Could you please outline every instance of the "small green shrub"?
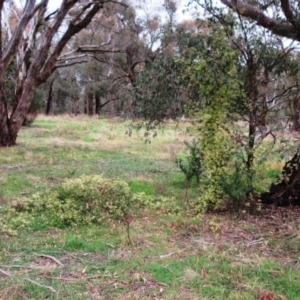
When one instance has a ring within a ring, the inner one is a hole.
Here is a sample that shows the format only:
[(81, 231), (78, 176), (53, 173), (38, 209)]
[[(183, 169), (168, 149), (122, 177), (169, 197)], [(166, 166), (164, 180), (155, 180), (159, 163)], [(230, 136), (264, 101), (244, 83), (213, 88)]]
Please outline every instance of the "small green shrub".
[(2, 231), (12, 235), (16, 232), (13, 229), (31, 226), (32, 227), (55, 227), (62, 228), (70, 226), (82, 226), (92, 224), (100, 225), (106, 222), (117, 220), (122, 222), (128, 226), (132, 219), (136, 214), (139, 209), (147, 209), (167, 214), (179, 214), (181, 208), (174, 198), (170, 198), (159, 196), (149, 196), (142, 193), (133, 194), (130, 190), (129, 186), (125, 181), (108, 179), (96, 175), (91, 176), (85, 176), (75, 179), (68, 179), (54, 188), (41, 193), (36, 193), (29, 199), (19, 200), (12, 203), (11, 206), (1, 207), (2, 210), (0, 222), (2, 226)]
[(119, 220), (128, 218), (132, 210), (132, 195), (126, 182), (118, 180), (107, 179), (100, 176), (95, 175), (93, 176), (85, 176), (75, 179), (69, 179), (59, 185), (55, 188), (42, 193), (35, 194), (23, 204), (22, 211), (25, 211), (33, 215), (40, 220), (41, 223), (55, 227), (78, 226), (89, 224), (100, 224), (106, 221), (118, 219)]
[(146, 209), (161, 213), (168, 215), (179, 215), (182, 211), (182, 207), (181, 207), (176, 199), (172, 197), (168, 197), (151, 195), (147, 195), (144, 193), (138, 193), (133, 195), (133, 201), (135, 205), (136, 206), (140, 208)]
[(0, 232), (1, 236), (4, 235), (12, 236), (17, 235), (17, 229), (20, 229), (25, 228), (29, 226), (32, 220), (32, 216), (25, 211), (19, 212), (17, 208), (18, 205), (15, 203), (11, 206), (7, 206), (9, 205), (4, 206), (0, 205)]
[(245, 165), (236, 161), (233, 168), (231, 169), (228, 168), (226, 173), (223, 174), (220, 179), (220, 185), (223, 191), (224, 195), (229, 197), (229, 203), (233, 209), (237, 211), (245, 205), (247, 201), (246, 200), (251, 193), (253, 189), (253, 175), (251, 171), (246, 170)]
[(200, 180), (200, 175), (202, 174), (203, 170), (203, 158), (204, 156), (201, 150), (199, 145), (199, 141), (196, 141), (194, 138), (191, 143), (185, 141), (185, 144), (189, 152), (189, 155), (185, 158), (178, 158), (176, 161), (182, 172), (184, 173), (186, 182), (190, 182), (194, 177), (196, 180), (198, 184)]

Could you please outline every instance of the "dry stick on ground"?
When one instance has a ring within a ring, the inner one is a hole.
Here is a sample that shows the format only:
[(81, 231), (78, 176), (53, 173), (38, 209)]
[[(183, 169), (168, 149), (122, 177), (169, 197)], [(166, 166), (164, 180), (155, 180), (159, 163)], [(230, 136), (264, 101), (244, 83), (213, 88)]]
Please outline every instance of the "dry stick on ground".
[(30, 282), (31, 283), (43, 288), (47, 289), (54, 293), (58, 293), (57, 292), (54, 288), (50, 286), (46, 286), (39, 283), (28, 278), (25, 278), (25, 280)]
[(95, 278), (106, 277), (113, 277), (113, 276), (109, 274), (105, 275), (107, 274), (98, 274), (100, 275), (95, 275), (86, 277), (86, 280), (97, 279)]
[(0, 273), (8, 277), (12, 277), (12, 276), (9, 272), (3, 271), (5, 270), (0, 269)]
[(173, 252), (165, 255), (159, 255), (160, 260), (161, 259), (169, 257), (176, 253), (177, 252)]
[(109, 275), (103, 274), (99, 274), (97, 275), (89, 276), (85, 278), (84, 277), (74, 278), (68, 278), (58, 277), (44, 276), (44, 278), (49, 279), (51, 279), (61, 281), (65, 281), (72, 282), (80, 280), (80, 281), (85, 280), (90, 280), (99, 278), (103, 277), (104, 278), (110, 277), (111, 278), (114, 276), (107, 274)]
[(16, 265), (0, 265), (0, 267), (7, 268), (18, 268), (23, 269), (21, 268), (26, 269), (37, 269), (35, 270), (41, 269), (45, 269), (45, 267), (32, 267), (28, 266)]
[(47, 258), (53, 261), (61, 267), (63, 268), (64, 266), (64, 264), (63, 264), (54, 257), (49, 255), (41, 254), (34, 254), (40, 257)]
[(64, 253), (71, 257), (72, 257), (82, 262), (84, 262), (95, 263), (92, 261), (83, 259), (77, 256), (67, 252), (68, 251), (64, 251)]

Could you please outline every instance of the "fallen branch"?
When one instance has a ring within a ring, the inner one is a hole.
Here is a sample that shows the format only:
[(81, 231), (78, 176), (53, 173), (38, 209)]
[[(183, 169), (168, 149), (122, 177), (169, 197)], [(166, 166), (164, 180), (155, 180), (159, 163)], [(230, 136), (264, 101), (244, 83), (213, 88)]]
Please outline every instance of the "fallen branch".
[(267, 242), (264, 238), (260, 238), (260, 239), (252, 241), (246, 244), (247, 248), (248, 247), (255, 245), (262, 244)]
[(46, 286), (39, 283), (35, 281), (28, 278), (25, 278), (25, 280), (30, 282), (31, 283), (43, 288), (47, 289), (54, 293), (58, 293), (57, 292), (54, 288), (50, 286)]
[(8, 277), (12, 277), (12, 276), (9, 272), (3, 271), (5, 270), (0, 269), (0, 273)]
[(169, 257), (176, 253), (177, 252), (173, 252), (165, 255), (159, 255), (160, 260), (161, 259)]
[(20, 164), (16, 165), (13, 165), (4, 167), (3, 169), (11, 170), (14, 169), (20, 169), (20, 168), (28, 166), (28, 164)]
[(196, 243), (200, 243), (210, 245), (215, 245), (217, 244), (212, 242), (208, 242), (198, 239), (200, 240), (194, 239), (191, 240)]
[(35, 254), (40, 257), (47, 258), (53, 261), (61, 267), (63, 268), (64, 266), (64, 264), (63, 264), (58, 260), (54, 257), (49, 255), (41, 254)]
[(45, 267), (32, 267), (28, 266), (16, 265), (0, 265), (0, 267), (5, 268), (18, 268), (23, 269), (21, 268), (28, 269), (45, 269)]
[(98, 275), (97, 275), (86, 277), (86, 280), (94, 279), (102, 277), (114, 277), (112, 275), (108, 274), (100, 274)]

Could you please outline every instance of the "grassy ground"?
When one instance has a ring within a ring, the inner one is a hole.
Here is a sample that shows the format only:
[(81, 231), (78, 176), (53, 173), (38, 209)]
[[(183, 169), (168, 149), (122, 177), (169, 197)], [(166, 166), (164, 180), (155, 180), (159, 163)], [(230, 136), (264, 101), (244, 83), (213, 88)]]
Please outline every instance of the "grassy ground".
[[(131, 239), (134, 244), (129, 247), (125, 228), (120, 224), (70, 229), (42, 229), (38, 227), (19, 231), (17, 236), (3, 236), (0, 241), (0, 299), (254, 299), (269, 300), (300, 299), (299, 253), (300, 249), (300, 220), (298, 210), (266, 209), (261, 216), (247, 216), (243, 219), (236, 219), (233, 215), (209, 214), (197, 218), (171, 217), (155, 214), (143, 214), (136, 217), (131, 224)], [(102, 174), (107, 177), (126, 179), (134, 193), (144, 191), (148, 195), (161, 194), (183, 200), (185, 196), (183, 176), (174, 163), (176, 155), (183, 151), (185, 124), (171, 124), (148, 143), (143, 142), (143, 131), (134, 132), (131, 137), (125, 134), (129, 125), (116, 119), (103, 119), (65, 116), (52, 118), (40, 117), (32, 126), (21, 131), (16, 148), (0, 149), (0, 166), (1, 200), (2, 206), (13, 200), (53, 186), (67, 178), (78, 177), (83, 174)], [(197, 196), (197, 189), (192, 189), (189, 196)]]

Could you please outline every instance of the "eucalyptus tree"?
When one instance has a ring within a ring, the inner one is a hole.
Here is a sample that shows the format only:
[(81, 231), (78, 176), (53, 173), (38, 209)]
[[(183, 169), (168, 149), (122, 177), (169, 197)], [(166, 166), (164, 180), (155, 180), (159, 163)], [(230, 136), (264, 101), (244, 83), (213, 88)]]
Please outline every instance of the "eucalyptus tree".
[[(111, 2), (125, 6), (124, 2), (98, 0), (94, 1), (84, 0), (63, 0), (58, 9), (52, 12), (47, 11), (49, 0), (43, 0), (37, 3), (35, 0), (29, 0), (25, 1), (24, 7), (17, 10), (13, 9), (14, 1), (8, 1), (2, 0), (0, 3), (0, 63), (0, 146), (10, 146), (15, 145), (18, 133), (25, 119), (36, 89), (51, 76), (57, 68), (73, 64), (71, 56), (63, 54), (69, 41), (90, 23), (93, 18), (107, 5)], [(9, 69), (13, 64), (16, 70), (13, 80), (15, 81), (15, 91), (13, 95), (12, 108), (9, 107), (5, 94), (4, 79)], [(18, 24), (9, 24), (10, 16), (17, 14)]]
[(280, 115), (286, 119), (285, 125), (289, 125), (289, 116), (284, 116), (284, 107), (288, 106), (295, 91), (298, 85), (296, 79), (299, 74), (299, 65), (294, 58), (294, 45), (290, 42), (287, 47), (278, 37), (271, 35), (263, 28), (258, 28), (253, 20), (242, 17), (240, 10), (233, 14), (228, 12), (228, 10), (216, 5), (211, 1), (197, 1), (209, 14), (214, 22), (218, 22), (226, 32), (228, 41), (233, 49), (238, 53), (239, 59), (239, 71), (243, 83), (241, 87), (245, 93), (245, 98), (238, 100), (233, 107), (238, 107), (239, 119), (244, 119), (248, 125), (248, 134), (243, 143), (239, 138), (236, 139), (241, 142), (247, 153), (247, 168), (250, 170), (253, 164), (254, 154), (254, 149), (257, 145), (259, 141), (269, 135), (274, 135), (282, 126), (275, 116)]
[[(77, 75), (77, 80), (85, 99), (85, 112), (91, 114), (95, 112), (99, 114), (101, 109), (108, 105), (111, 112), (116, 112), (125, 111), (130, 105), (130, 88), (135, 84), (138, 66), (150, 59), (151, 51), (145, 45), (144, 41), (139, 35), (144, 29), (143, 25), (136, 19), (135, 7), (129, 6), (125, 9), (113, 3), (105, 6), (98, 18), (94, 18), (87, 28), (75, 37), (69, 45), (70, 51), (67, 55), (68, 60), (81, 65), (76, 67)], [(63, 56), (64, 61), (67, 58)]]
[(132, 90), (133, 94), (133, 111), (134, 115), (144, 119), (150, 123), (159, 123), (165, 118), (175, 118), (181, 116), (187, 103), (194, 95), (195, 90), (191, 86), (187, 87), (187, 82), (183, 83), (182, 68), (177, 62), (183, 56), (186, 49), (188, 41), (192, 39), (193, 32), (187, 32), (196, 26), (194, 21), (178, 24), (175, 19), (176, 5), (175, 1), (164, 1), (164, 8), (167, 13), (167, 19), (162, 19), (157, 15), (147, 15), (145, 27), (148, 29), (141, 33), (143, 40), (151, 54), (140, 69)]

